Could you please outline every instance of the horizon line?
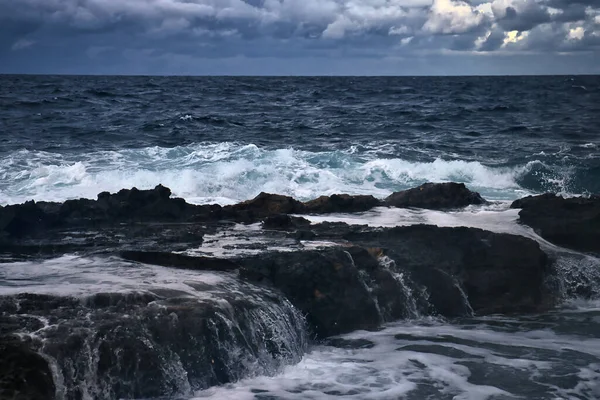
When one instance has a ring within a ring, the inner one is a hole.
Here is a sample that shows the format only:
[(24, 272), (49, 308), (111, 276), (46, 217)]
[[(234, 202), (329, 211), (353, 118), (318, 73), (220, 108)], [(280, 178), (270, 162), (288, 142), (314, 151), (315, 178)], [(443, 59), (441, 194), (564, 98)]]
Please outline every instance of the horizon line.
[(472, 77), (561, 77), (584, 76), (591, 77), (600, 76), (600, 73), (577, 73), (569, 74), (565, 73), (555, 74), (542, 74), (538, 73), (526, 74), (458, 74), (426, 74), (420, 75), (408, 74), (404, 75), (382, 74), (291, 74), (274, 75), (262, 74), (249, 75), (239, 74), (134, 74), (121, 74), (109, 73), (105, 74), (97, 73), (24, 73), (0, 72), (0, 77), (9, 76), (50, 76), (73, 77), (179, 77), (184, 78), (209, 77), (213, 78), (217, 77), (228, 78), (320, 78), (324, 77), (335, 78), (341, 78), (345, 77), (350, 78), (376, 78), (380, 77), (413, 78), (433, 78)]

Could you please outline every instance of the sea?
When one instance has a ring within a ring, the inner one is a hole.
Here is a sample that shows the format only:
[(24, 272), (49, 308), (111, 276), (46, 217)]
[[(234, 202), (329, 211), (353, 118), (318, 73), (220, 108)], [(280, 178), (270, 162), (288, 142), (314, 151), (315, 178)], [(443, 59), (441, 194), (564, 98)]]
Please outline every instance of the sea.
[[(338, 221), (388, 227), (424, 223), (446, 226), (470, 226), (531, 237), (559, 259), (561, 302), (555, 310), (539, 315), (494, 316), (447, 319), (415, 314), (408, 320), (390, 322), (376, 332), (356, 331), (339, 339), (365, 346), (336, 346), (327, 342), (309, 341), (292, 362), (269, 369), (258, 369), (229, 384), (195, 391), (184, 385), (177, 399), (465, 399), (600, 399), (600, 258), (553, 246), (518, 222), (518, 210), (509, 209), (511, 200), (551, 191), (566, 196), (584, 196), (600, 193), (600, 76), (446, 77), (187, 77), (19, 76), (0, 75), (0, 205), (97, 197), (98, 192), (129, 188), (148, 189), (162, 183), (190, 203), (227, 205), (250, 199), (262, 192), (282, 194), (305, 200), (336, 193), (369, 194), (379, 198), (427, 182), (463, 182), (491, 203), (451, 212), (378, 208), (365, 213), (310, 216), (313, 222)], [(140, 268), (127, 262), (84, 254), (67, 254), (51, 259), (19, 261), (4, 260), (0, 267), (0, 297), (28, 293), (83, 297), (106, 290), (143, 291), (151, 287), (179, 287), (193, 293), (193, 280), (210, 284), (226, 278), (214, 273), (185, 273), (160, 267)], [(260, 240), (256, 225), (232, 227), (235, 235), (221, 234), (204, 243), (203, 255), (236, 256), (235, 240)], [(106, 398), (91, 379), (85, 392), (91, 398)], [(586, 284), (584, 299), (575, 288)]]

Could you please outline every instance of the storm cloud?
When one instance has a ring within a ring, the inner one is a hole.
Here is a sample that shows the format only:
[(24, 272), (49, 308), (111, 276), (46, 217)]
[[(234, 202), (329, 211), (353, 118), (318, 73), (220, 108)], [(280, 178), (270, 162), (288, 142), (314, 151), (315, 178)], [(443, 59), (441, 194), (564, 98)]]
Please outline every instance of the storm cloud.
[[(573, 59), (565, 63), (565, 54), (584, 63), (583, 72), (599, 72), (600, 46), (600, 0), (503, 0), (481, 1), (441, 0), (18, 0), (0, 0), (0, 72), (119, 73), (271, 73), (274, 65), (280, 65), (283, 73), (303, 74), (322, 73), (412, 73), (422, 71), (422, 65), (447, 59), (450, 67), (460, 59), (481, 64), (484, 74), (495, 60), (502, 65), (501, 59), (522, 60), (523, 69), (527, 67), (533, 54), (546, 59), (553, 58), (572, 69)], [(350, 66), (342, 67), (344, 60), (361, 67), (354, 72)], [(445, 73), (458, 73), (466, 69), (459, 68)], [(261, 71), (260, 60), (269, 64)]]

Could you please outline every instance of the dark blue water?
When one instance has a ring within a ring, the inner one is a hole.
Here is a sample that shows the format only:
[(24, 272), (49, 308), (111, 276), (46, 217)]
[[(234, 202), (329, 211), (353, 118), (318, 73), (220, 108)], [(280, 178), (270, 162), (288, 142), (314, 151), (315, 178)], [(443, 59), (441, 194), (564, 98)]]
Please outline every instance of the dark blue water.
[(379, 196), (427, 181), (462, 181), (491, 198), (510, 199), (529, 193), (552, 191), (576, 194), (600, 191), (600, 77), (397, 77), (365, 78), (337, 77), (293, 78), (181, 77), (83, 77), (5, 76), (0, 77), (0, 203), (20, 202), (29, 198), (60, 200), (76, 197), (94, 197), (99, 190), (116, 190), (128, 186), (149, 187), (159, 183), (171, 185), (176, 194), (196, 202), (232, 202), (249, 198), (264, 190), (308, 198), (331, 192), (369, 193)]

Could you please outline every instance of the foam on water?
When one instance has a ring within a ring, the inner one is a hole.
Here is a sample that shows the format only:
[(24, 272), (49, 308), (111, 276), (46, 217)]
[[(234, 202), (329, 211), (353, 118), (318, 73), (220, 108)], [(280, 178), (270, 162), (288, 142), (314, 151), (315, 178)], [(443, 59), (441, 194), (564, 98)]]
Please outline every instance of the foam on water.
[[(230, 204), (252, 198), (262, 191), (288, 195), (305, 200), (336, 193), (369, 194), (382, 198), (397, 190), (413, 187), (426, 182), (458, 181), (466, 183), (470, 188), (481, 192), (485, 198), (511, 200), (531, 192), (518, 184), (522, 178), (540, 168), (541, 161), (532, 161), (513, 168), (488, 166), (477, 161), (445, 160), (439, 158), (429, 161), (410, 161), (392, 156), (385, 156), (374, 150), (357, 151), (354, 146), (348, 149), (314, 152), (290, 148), (269, 149), (250, 144), (224, 142), (220, 143), (202, 143), (171, 148), (153, 147), (84, 153), (56, 153), (23, 150), (0, 157), (0, 204), (20, 203), (29, 200), (61, 201), (74, 198), (95, 198), (101, 190), (115, 192), (123, 188), (149, 189), (160, 183), (171, 188), (175, 195), (194, 203), (211, 203)], [(536, 177), (555, 189), (568, 182), (560, 175)]]
[(0, 269), (0, 296), (10, 296), (22, 293), (29, 293), (68, 296), (85, 296), (101, 292), (112, 293), (152, 290), (157, 287), (174, 290), (196, 296), (202, 294), (191, 287), (190, 283), (200, 283), (214, 286), (230, 281), (226, 275), (207, 272), (199, 272), (169, 269), (161, 267), (126, 262), (117, 258), (80, 257), (75, 255), (65, 255), (51, 260), (4, 263)]
[[(468, 320), (461, 324), (450, 325), (438, 320), (424, 320), (416, 322), (392, 324), (380, 332), (356, 332), (340, 337), (349, 347), (314, 346), (299, 364), (287, 367), (279, 376), (247, 379), (234, 384), (197, 392), (195, 399), (333, 399), (337, 398), (370, 399), (492, 399), (528, 398), (545, 399), (574, 398), (596, 398), (600, 393), (600, 340), (588, 334), (560, 333), (558, 327), (579, 316), (557, 313), (553, 318), (533, 317), (529, 320), (492, 317)], [(510, 329), (517, 325), (521, 330)], [(362, 344), (353, 347), (353, 342)]]

